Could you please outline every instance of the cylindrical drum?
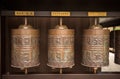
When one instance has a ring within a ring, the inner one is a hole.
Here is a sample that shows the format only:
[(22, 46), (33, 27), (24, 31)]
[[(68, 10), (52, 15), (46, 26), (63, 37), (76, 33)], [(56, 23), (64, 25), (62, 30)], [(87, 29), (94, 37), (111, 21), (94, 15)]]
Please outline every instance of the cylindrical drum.
[(18, 29), (12, 29), (12, 55), (11, 59), (12, 57), (11, 65), (12, 67), (21, 68), (21, 69), (26, 68), (37, 66), (40, 64), (39, 59), (39, 31), (35, 29), (31, 28), (28, 27), (32, 27), (27, 25), (23, 25)]
[(68, 67), (72, 68), (73, 65), (74, 67), (74, 30), (72, 29), (59, 29), (63, 26), (61, 26), (57, 29), (51, 29), (49, 30), (48, 41), (48, 63), (47, 65), (53, 68), (64, 68)]
[(115, 62), (116, 64), (120, 64), (120, 30), (116, 30), (115, 33)]
[[(100, 28), (95, 28), (91, 29), (88, 29), (84, 31), (83, 42), (83, 52), (82, 65), (90, 67), (96, 67), (107, 66), (109, 63), (109, 30)], [(95, 25), (99, 27), (101, 25)]]

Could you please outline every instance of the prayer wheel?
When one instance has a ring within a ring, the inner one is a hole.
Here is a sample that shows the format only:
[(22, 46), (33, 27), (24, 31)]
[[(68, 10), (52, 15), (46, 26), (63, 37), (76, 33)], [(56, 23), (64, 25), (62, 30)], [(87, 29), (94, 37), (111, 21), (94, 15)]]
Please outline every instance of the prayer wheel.
[(48, 41), (48, 64), (46, 64), (54, 69), (55, 68), (68, 68), (66, 67), (72, 68), (73, 65), (74, 67), (74, 30), (72, 29), (68, 29), (67, 26), (60, 24), (62, 25), (58, 25), (54, 28), (56, 29), (51, 29), (49, 30)]
[[(109, 65), (109, 30), (107, 29), (102, 29), (102, 26), (97, 24), (95, 25), (93, 25), (90, 29), (84, 30), (83, 41), (83, 46), (82, 50), (83, 52), (82, 61), (82, 65), (89, 67), (93, 67), (95, 70), (99, 67), (105, 66)], [(95, 72), (96, 74), (96, 71)]]
[(120, 64), (120, 30), (116, 30), (115, 33), (115, 62), (116, 64)]
[(11, 59), (12, 57), (11, 66), (14, 67), (18, 68), (23, 69), (31, 67), (38, 66), (40, 64), (39, 59), (39, 30), (33, 29), (32, 26), (26, 24), (24, 25), (20, 25), (18, 29), (12, 29), (12, 37), (11, 35), (12, 39), (12, 52)]

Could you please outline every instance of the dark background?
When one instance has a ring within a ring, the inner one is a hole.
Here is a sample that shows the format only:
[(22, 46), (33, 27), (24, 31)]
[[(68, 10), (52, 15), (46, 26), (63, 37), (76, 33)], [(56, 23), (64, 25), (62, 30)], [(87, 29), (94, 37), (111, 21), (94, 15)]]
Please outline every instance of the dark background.
[(68, 11), (66, 10), (73, 11), (120, 11), (120, 7), (119, 0), (1, 0), (0, 5), (1, 3), (1, 9), (4, 10), (32, 10), (36, 11), (36, 10), (41, 11), (45, 10), (44, 11), (48, 10), (46, 11), (56, 10), (54, 11), (61, 10), (59, 11), (63, 10)]

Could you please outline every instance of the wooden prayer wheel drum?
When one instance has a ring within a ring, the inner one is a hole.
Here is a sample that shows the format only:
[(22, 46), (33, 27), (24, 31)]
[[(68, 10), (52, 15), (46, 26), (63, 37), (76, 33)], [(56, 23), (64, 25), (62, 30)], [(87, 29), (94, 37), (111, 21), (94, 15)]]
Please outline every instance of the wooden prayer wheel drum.
[(107, 66), (109, 63), (109, 30), (107, 29), (102, 29), (102, 26), (100, 25), (93, 25), (90, 29), (84, 30), (83, 43), (83, 52), (82, 65), (89, 67), (93, 67), (95, 68), (103, 66)]
[(55, 29), (51, 29), (49, 30), (48, 41), (48, 64), (46, 64), (54, 69), (55, 68), (65, 68), (67, 67), (72, 68), (73, 65), (74, 67), (74, 30), (72, 29), (68, 29), (67, 26), (63, 25), (57, 25)]
[(12, 57), (11, 66), (14, 67), (22, 69), (31, 67), (38, 66), (40, 64), (39, 59), (39, 31), (35, 29), (31, 28), (33, 27), (29, 25), (22, 25), (17, 29), (12, 29)]
[(116, 64), (120, 64), (120, 30), (116, 30), (115, 33), (115, 62)]

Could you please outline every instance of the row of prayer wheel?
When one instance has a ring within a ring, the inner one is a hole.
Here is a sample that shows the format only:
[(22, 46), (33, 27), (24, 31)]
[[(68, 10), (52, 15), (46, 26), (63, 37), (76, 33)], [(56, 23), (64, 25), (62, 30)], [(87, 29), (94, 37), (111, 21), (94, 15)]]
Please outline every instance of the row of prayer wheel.
[[(27, 24), (27, 19), (25, 19), (25, 23), (24, 25), (20, 25), (18, 29), (12, 29), (12, 37), (11, 35), (12, 41), (12, 61), (11, 66), (14, 67), (22, 69), (26, 69), (30, 67), (38, 66), (40, 64), (39, 59), (39, 45), (39, 39), (40, 39), (39, 35), (39, 30), (31, 28), (33, 27)], [(71, 68), (75, 65), (74, 60), (74, 29), (67, 29), (69, 28), (65, 25), (62, 25), (62, 18), (60, 18), (60, 24), (55, 27), (54, 29), (50, 29), (48, 33), (48, 61), (47, 65), (53, 68)], [(83, 41), (83, 51), (82, 49), (83, 54), (82, 58), (82, 62), (81, 64), (88, 67), (93, 67), (94, 69), (98, 69), (96, 68), (100, 67), (109, 65), (109, 30), (107, 29), (103, 29), (101, 25), (96, 24), (87, 29), (88, 30), (84, 30)], [(116, 39), (118, 44), (118, 40), (119, 41), (119, 45), (116, 46), (116, 63), (118, 62), (120, 65), (120, 32), (117, 32), (118, 35)]]

